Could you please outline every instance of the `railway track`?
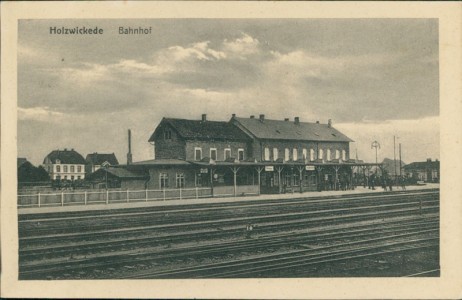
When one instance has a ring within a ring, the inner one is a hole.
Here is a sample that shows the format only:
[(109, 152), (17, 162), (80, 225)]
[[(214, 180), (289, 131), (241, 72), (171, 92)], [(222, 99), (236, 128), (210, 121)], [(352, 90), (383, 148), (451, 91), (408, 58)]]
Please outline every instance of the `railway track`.
[[(376, 236), (381, 235), (388, 244), (404, 237), (411, 240), (417, 237), (437, 239), (439, 231), (438, 219), (439, 205), (439, 193), (433, 192), (401, 194), (405, 199), (395, 201), (382, 197), (370, 200), (353, 197), (349, 200), (339, 199), (330, 200), (324, 199), (313, 201), (312, 205), (302, 205), (302, 209), (312, 210), (288, 213), (283, 204), (271, 203), (269, 210), (261, 210), (260, 214), (254, 213), (242, 213), (237, 217), (221, 219), (214, 218), (213, 213), (217, 207), (208, 207), (201, 221), (188, 222), (186, 218), (179, 222), (132, 227), (132, 223), (127, 223), (125, 228), (110, 228), (88, 232), (70, 232), (55, 234), (45, 231), (34, 232), (24, 231), (20, 237), (19, 266), (21, 279), (60, 278), (64, 272), (68, 278), (79, 278), (85, 276), (100, 278), (122, 278), (120, 273), (113, 277), (104, 270), (118, 268), (128, 268), (127, 279), (131, 274), (137, 278), (194, 278), (204, 276), (220, 277), (224, 276), (239, 277), (248, 275), (235, 273), (243, 265), (230, 266), (217, 273), (211, 271), (203, 275), (201, 270), (193, 270), (189, 273), (169, 273), (172, 266), (193, 262), (208, 268), (209, 264), (201, 264), (201, 260), (216, 257), (226, 260), (227, 255), (238, 257), (250, 252), (276, 252), (270, 255), (277, 260), (277, 255), (290, 256), (324, 248), (333, 251), (353, 242), (360, 246), (373, 241)], [(139, 271), (137, 265), (161, 265), (162, 273), (148, 272), (144, 276)], [(244, 239), (243, 225), (248, 223), (256, 224), (256, 229), (251, 240)], [(348, 251), (337, 257), (325, 257), (325, 259), (346, 259)], [(355, 248), (351, 255), (369, 255)], [(185, 264), (178, 272), (188, 270), (189, 263)], [(315, 245), (316, 249), (301, 249), (307, 245)], [(260, 204), (252, 204), (249, 209), (261, 208)], [(265, 277), (266, 272), (271, 272), (263, 270), (256, 275)], [(368, 249), (375, 254), (383, 245), (375, 249)], [(81, 220), (91, 220), (86, 217), (74, 216)], [(33, 220), (22, 220), (26, 223), (37, 221), (37, 217)], [(330, 246), (319, 246), (324, 243), (331, 243)], [(287, 203), (288, 206), (301, 204)], [(63, 221), (60, 215), (58, 224)], [(399, 251), (397, 246), (391, 250)], [(281, 212), (274, 213), (279, 207)], [(254, 259), (249, 257), (238, 260)], [(41, 218), (43, 223), (48, 218)], [(154, 216), (151, 212), (146, 216)], [(119, 218), (128, 217), (123, 214)], [(130, 212), (128, 218), (133, 216)]]

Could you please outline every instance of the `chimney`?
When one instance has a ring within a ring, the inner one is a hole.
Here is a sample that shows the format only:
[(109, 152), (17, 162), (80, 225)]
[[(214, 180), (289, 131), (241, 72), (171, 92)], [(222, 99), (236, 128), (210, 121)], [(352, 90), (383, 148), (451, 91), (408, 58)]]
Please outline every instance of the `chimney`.
[(252, 115), (251, 114), (250, 119), (254, 119), (255, 117), (256, 116)]
[(427, 158), (427, 162), (431, 162), (431, 158)]
[(332, 119), (328, 119), (328, 127), (331, 128), (332, 126)]
[(232, 115), (232, 118), (235, 118), (236, 116), (236, 114), (234, 112)]
[(132, 160), (131, 145), (131, 131), (132, 130), (128, 129), (128, 146), (127, 161), (127, 165), (128, 165), (132, 164)]
[(300, 124), (299, 117), (295, 117), (294, 119), (294, 123), (297, 125), (299, 125)]
[(206, 120), (207, 115), (206, 114), (202, 114), (202, 122), (205, 122)]
[(317, 121), (316, 120), (316, 124), (319, 124), (321, 122)]
[(284, 121), (287, 121), (285, 122), (289, 121), (289, 118), (285, 118)]
[(263, 122), (265, 118), (265, 115), (264, 114), (260, 114), (259, 118), (261, 123), (262, 122)]

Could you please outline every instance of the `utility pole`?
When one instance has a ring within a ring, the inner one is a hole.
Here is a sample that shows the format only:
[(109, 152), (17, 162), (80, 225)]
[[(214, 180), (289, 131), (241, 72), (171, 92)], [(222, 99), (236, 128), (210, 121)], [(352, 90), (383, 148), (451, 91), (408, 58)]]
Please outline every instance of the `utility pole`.
[(401, 174), (402, 176), (401, 171), (402, 167), (401, 163), (402, 165), (401, 150), (401, 143), (399, 143), (399, 165), (400, 169), (399, 170), (399, 175), (401, 179)]
[(375, 140), (373, 143), (372, 141), (371, 148), (375, 148), (376, 160), (376, 169), (377, 167), (378, 161), (377, 154), (377, 150), (380, 149), (380, 143)]
[(394, 172), (395, 182), (396, 180), (397, 173), (396, 166), (396, 138), (397, 137), (393, 136), (394, 140)]

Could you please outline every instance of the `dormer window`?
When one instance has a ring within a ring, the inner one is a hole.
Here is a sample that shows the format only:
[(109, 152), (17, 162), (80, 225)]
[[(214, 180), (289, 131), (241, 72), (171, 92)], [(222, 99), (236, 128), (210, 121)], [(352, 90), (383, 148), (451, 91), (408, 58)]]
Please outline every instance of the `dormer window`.
[(60, 159), (56, 159), (56, 164), (60, 164), (60, 162), (61, 164)]

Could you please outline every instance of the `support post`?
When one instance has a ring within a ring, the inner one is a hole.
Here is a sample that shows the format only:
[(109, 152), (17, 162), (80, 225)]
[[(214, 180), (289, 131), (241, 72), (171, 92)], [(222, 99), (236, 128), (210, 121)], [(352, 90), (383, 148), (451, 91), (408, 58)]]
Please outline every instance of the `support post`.
[(61, 192), (61, 206), (64, 206), (64, 192)]
[(211, 192), (211, 196), (213, 199), (214, 195), (214, 191), (213, 178), (213, 168), (210, 168), (210, 176)]
[(165, 201), (166, 197), (165, 187), (163, 190), (163, 201)]
[(282, 192), (281, 185), (281, 173), (283, 169), (283, 167), (277, 167), (276, 169), (278, 173), (278, 180), (279, 184), (278, 188), (279, 190), (279, 194), (283, 193)]
[(41, 207), (41, 200), (40, 191), (38, 194), (38, 207)]
[(233, 173), (234, 185), (234, 197), (238, 196), (237, 195), (237, 173), (239, 169), (240, 168), (233, 167), (231, 168), (229, 169), (231, 169)]
[(300, 178), (299, 176), (300, 193), (303, 193), (302, 180), (303, 170), (303, 166), (298, 166), (299, 174)]
[(181, 201), (182, 199), (182, 190), (180, 185), (179, 192), (179, 197)]
[(109, 193), (107, 189), (106, 190), (106, 204), (109, 204)]
[(146, 188), (145, 193), (145, 202), (149, 201), (148, 200), (148, 191)]
[(195, 190), (196, 199), (198, 199), (198, 188), (196, 185)]
[(258, 175), (258, 195), (262, 194), (261, 193), (261, 172), (262, 172), (264, 168), (262, 167), (256, 167), (256, 168)]
[(84, 194), (84, 202), (86, 206), (87, 204), (87, 191), (85, 191)]

